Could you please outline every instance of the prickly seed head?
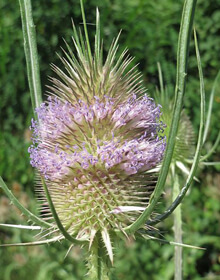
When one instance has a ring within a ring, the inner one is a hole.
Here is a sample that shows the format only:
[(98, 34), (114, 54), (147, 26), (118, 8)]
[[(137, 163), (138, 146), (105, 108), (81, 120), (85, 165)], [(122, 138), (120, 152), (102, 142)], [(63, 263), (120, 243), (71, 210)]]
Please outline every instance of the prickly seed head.
[(44, 103), (37, 109), (38, 121), (32, 121), (33, 144), (29, 149), (31, 163), (45, 179), (56, 210), (63, 225), (70, 234), (78, 238), (87, 238), (91, 244), (97, 232), (101, 232), (103, 240), (108, 250), (109, 255), (111, 255), (109, 232), (115, 229), (120, 229), (132, 223), (146, 206), (155, 183), (155, 178), (150, 171), (161, 162), (165, 147), (165, 140), (158, 137), (159, 130), (163, 129), (163, 125), (159, 120), (161, 112), (160, 107), (155, 105), (154, 101), (146, 95), (145, 90), (142, 86), (139, 73), (134, 68), (129, 71), (127, 69), (131, 59), (125, 56), (126, 52), (122, 53), (118, 60), (115, 59), (117, 47), (117, 40), (112, 44), (104, 65), (102, 61), (101, 48), (97, 48), (97, 36), (95, 47), (96, 52), (93, 58), (89, 56), (88, 47), (85, 43), (79, 43), (75, 34), (74, 42), (77, 53), (77, 59), (68, 46), (70, 54), (66, 54), (66, 58), (61, 58), (68, 73), (64, 73), (54, 65), (53, 68), (60, 79), (53, 79), (52, 93)]

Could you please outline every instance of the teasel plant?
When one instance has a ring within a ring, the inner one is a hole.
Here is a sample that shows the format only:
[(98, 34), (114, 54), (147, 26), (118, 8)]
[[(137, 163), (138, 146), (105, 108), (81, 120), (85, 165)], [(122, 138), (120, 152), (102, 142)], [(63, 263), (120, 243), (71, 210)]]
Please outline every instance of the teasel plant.
[[(115, 245), (118, 239), (133, 239), (140, 238), (154, 240), (180, 247), (198, 248), (192, 245), (182, 244), (180, 203), (185, 196), (194, 178), (198, 165), (207, 159), (211, 152), (201, 158), (201, 150), (206, 138), (210, 122), (212, 103), (217, 80), (213, 88), (206, 123), (205, 122), (205, 92), (199, 51), (195, 30), (194, 35), (200, 82), (201, 108), (200, 125), (197, 142), (189, 119), (183, 110), (183, 99), (185, 91), (189, 44), (191, 36), (196, 4), (196, 0), (185, 0), (183, 10), (179, 36), (177, 58), (177, 72), (174, 102), (167, 107), (164, 102), (163, 87), (161, 87), (160, 106), (147, 94), (136, 66), (132, 66), (132, 60), (126, 49), (118, 56), (118, 46), (119, 36), (113, 41), (105, 59), (103, 55), (103, 44), (100, 35), (100, 24), (99, 11), (96, 12), (96, 29), (94, 49), (90, 43), (82, 0), (80, 2), (83, 21), (83, 32), (78, 30), (73, 23), (73, 48), (65, 42), (66, 46), (60, 58), (63, 64), (64, 71), (52, 64), (56, 77), (52, 77), (47, 100), (43, 102), (42, 98), (35, 30), (33, 20), (30, 0), (19, 0), (20, 4), (29, 85), (34, 115), (31, 125), (33, 143), (29, 148), (31, 164), (36, 170), (38, 198), (42, 205), (42, 217), (35, 216), (19, 202), (1, 178), (0, 185), (13, 204), (19, 208), (31, 225), (13, 225), (1, 224), (1, 226), (35, 230), (40, 231), (41, 240), (19, 244), (6, 244), (0, 246), (24, 246), (41, 245), (68, 239), (71, 249), (76, 243), (88, 251), (88, 279), (109, 279), (109, 271), (114, 262)], [(174, 224), (175, 241), (171, 242), (151, 234), (156, 224), (169, 217), (174, 211)], [(171, 187), (173, 187), (173, 202), (163, 213), (155, 215), (155, 208), (162, 197), (168, 174), (171, 174)], [(175, 254), (175, 279), (181, 279), (181, 250)], [(186, 181), (180, 184), (177, 168), (186, 173)], [(162, 86), (162, 74), (159, 70), (160, 83)], [(218, 146), (219, 136), (212, 150)], [(188, 135), (184, 132), (187, 125)], [(168, 107), (171, 115), (167, 114)], [(173, 110), (169, 107), (173, 104)]]

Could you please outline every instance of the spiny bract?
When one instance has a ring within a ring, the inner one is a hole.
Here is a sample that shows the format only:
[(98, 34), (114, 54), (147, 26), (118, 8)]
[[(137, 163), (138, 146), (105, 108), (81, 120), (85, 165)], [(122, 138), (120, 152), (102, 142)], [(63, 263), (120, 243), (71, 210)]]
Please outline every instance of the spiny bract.
[(56, 210), (63, 225), (69, 234), (79, 239), (87, 239), (91, 245), (97, 233), (100, 232), (111, 259), (110, 233), (115, 229), (121, 230), (133, 222), (148, 205), (149, 197), (154, 188), (156, 178), (151, 170), (161, 162), (165, 147), (165, 140), (158, 136), (163, 124), (159, 121), (160, 115), (160, 106), (156, 106), (153, 100), (146, 95), (146, 91), (142, 86), (141, 77), (135, 67), (128, 69), (132, 59), (128, 56), (126, 50), (116, 59), (118, 37), (112, 44), (104, 64), (102, 57), (102, 49), (100, 45), (99, 20), (97, 20), (97, 28), (95, 42), (94, 56), (92, 57), (89, 41), (85, 42), (77, 34), (75, 27), (73, 40), (77, 55), (75, 55), (67, 44), (68, 52), (65, 52), (65, 58), (61, 58), (67, 73), (65, 73), (53, 65), (54, 70), (61, 80), (52, 78), (51, 93), (47, 100), (36, 111), (39, 121), (32, 121), (33, 143), (29, 149), (32, 166), (37, 168), (41, 176), (45, 179)]

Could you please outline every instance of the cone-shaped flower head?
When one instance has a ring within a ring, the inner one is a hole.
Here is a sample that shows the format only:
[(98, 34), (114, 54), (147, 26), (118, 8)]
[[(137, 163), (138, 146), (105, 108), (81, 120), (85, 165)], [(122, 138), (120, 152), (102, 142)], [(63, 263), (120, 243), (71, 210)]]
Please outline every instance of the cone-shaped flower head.
[(33, 139), (33, 144), (29, 149), (32, 166), (37, 168), (41, 176), (45, 178), (53, 202), (61, 222), (70, 235), (80, 238), (85, 238), (92, 242), (97, 232), (101, 233), (108, 250), (109, 255), (111, 255), (109, 232), (115, 229), (120, 229), (132, 223), (148, 204), (149, 198), (155, 184), (155, 178), (150, 171), (161, 162), (165, 147), (165, 140), (158, 137), (158, 133), (164, 127), (160, 121), (160, 107), (155, 105), (154, 101), (146, 95), (145, 90), (141, 84), (140, 75), (135, 68), (128, 70), (131, 59), (125, 50), (116, 61), (117, 44), (118, 38), (113, 42), (104, 64), (102, 58), (102, 50), (100, 46), (99, 27), (97, 27), (94, 56), (92, 57), (89, 44), (80, 40), (74, 27), (74, 41), (77, 56), (72, 51), (67, 44), (68, 52), (61, 59), (66, 69), (66, 74), (55, 66), (52, 67), (61, 80), (52, 78), (53, 86), (51, 87), (52, 92), (48, 99), (37, 109), (38, 121), (32, 121)]

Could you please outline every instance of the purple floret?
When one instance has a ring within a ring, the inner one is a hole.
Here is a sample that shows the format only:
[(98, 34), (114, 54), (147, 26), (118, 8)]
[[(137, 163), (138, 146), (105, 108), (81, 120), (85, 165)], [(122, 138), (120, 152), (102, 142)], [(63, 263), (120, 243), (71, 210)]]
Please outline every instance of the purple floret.
[(155, 105), (152, 99), (145, 95), (139, 98), (134, 95), (131, 98), (118, 104), (113, 98), (105, 96), (101, 99), (95, 96), (93, 104), (87, 104), (80, 100), (74, 104), (67, 102), (63, 102), (58, 98), (51, 97), (36, 110), (38, 117), (38, 121), (32, 121), (31, 128), (33, 132), (33, 144), (29, 148), (30, 157), (32, 166), (37, 168), (41, 175), (50, 180), (60, 180), (66, 175), (71, 176), (71, 172), (80, 168), (84, 170), (91, 169), (92, 167), (103, 168), (108, 171), (114, 169), (129, 175), (149, 170), (155, 167), (161, 162), (165, 148), (165, 140), (157, 136), (159, 131), (163, 129), (163, 124), (159, 123), (160, 111), (160, 107)]

